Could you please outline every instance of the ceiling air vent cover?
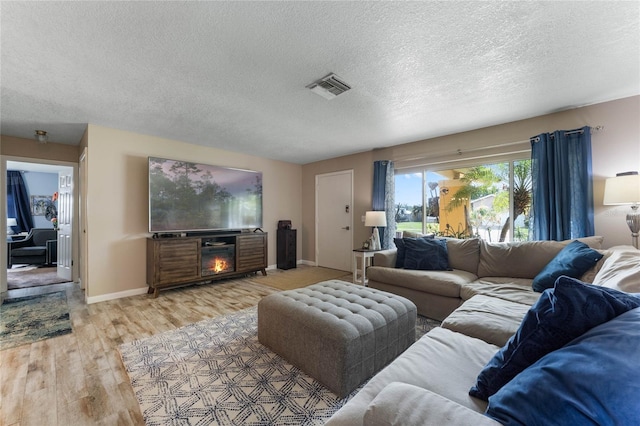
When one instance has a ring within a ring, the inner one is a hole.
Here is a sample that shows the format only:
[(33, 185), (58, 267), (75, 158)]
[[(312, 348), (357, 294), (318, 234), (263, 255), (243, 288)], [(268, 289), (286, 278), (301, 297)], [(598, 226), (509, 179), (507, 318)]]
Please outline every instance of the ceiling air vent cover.
[(334, 98), (352, 88), (348, 84), (344, 83), (341, 78), (332, 73), (317, 81), (307, 86), (306, 87), (315, 93), (329, 100)]

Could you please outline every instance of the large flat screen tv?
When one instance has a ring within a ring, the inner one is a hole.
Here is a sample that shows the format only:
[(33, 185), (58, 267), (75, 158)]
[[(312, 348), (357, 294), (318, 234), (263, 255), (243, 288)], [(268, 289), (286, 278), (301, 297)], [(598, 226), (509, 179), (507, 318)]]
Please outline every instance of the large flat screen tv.
[(253, 171), (153, 157), (149, 157), (149, 232), (159, 233), (191, 232), (225, 230), (238, 230), (262, 227), (262, 172)]

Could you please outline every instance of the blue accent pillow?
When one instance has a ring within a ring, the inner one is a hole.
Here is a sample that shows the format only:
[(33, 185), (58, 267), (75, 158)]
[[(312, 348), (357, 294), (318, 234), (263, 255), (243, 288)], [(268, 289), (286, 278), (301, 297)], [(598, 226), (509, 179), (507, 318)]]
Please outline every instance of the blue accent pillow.
[(505, 425), (627, 425), (638, 424), (640, 417), (640, 364), (637, 359), (640, 352), (640, 309), (636, 308), (590, 330), (563, 347), (547, 355), (521, 373), (489, 399), (486, 415)]
[(405, 248), (405, 240), (415, 240), (419, 238), (434, 239), (433, 235), (428, 236), (418, 237), (416, 238), (412, 237), (398, 238), (394, 238), (394, 244), (396, 245), (397, 251), (396, 259), (395, 268), (404, 268), (405, 256), (406, 249)]
[(541, 292), (546, 289), (553, 287), (556, 280), (560, 275), (568, 276), (574, 278), (579, 278), (599, 261), (604, 255), (592, 249), (587, 245), (577, 240), (574, 240), (562, 249), (542, 270), (534, 279), (532, 286), (534, 291)]
[(442, 239), (431, 239), (420, 238), (416, 239), (408, 239), (404, 242), (405, 248), (405, 255), (404, 268), (416, 270), (449, 270), (448, 254), (446, 241)]
[(396, 246), (397, 250), (395, 268), (403, 268), (404, 266), (405, 254), (405, 240), (409, 239), (407, 238), (394, 238), (394, 243)]
[(554, 288), (545, 290), (525, 316), (518, 330), (494, 356), (478, 375), (476, 384), (468, 391), (471, 396), (486, 400), (521, 372), (548, 353), (558, 349), (590, 329), (634, 308), (640, 307), (640, 296), (608, 288), (583, 283), (572, 278), (561, 276), (557, 281)]

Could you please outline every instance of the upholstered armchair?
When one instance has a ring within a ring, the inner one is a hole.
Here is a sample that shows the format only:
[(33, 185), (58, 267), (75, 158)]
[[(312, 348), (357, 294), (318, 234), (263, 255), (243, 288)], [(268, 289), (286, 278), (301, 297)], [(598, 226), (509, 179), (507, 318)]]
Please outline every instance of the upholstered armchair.
[(51, 264), (57, 260), (57, 231), (50, 228), (32, 228), (26, 238), (22, 240), (9, 242), (8, 247), (9, 258), (8, 267), (11, 268), (13, 264), (34, 264), (38, 265)]

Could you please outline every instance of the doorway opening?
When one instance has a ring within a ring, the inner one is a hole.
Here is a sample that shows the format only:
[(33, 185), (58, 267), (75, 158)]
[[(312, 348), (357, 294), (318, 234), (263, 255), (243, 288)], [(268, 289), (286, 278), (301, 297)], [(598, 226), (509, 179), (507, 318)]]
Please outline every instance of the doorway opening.
[[(49, 287), (73, 281), (71, 270), (60, 266), (66, 263), (71, 265), (71, 252), (69, 244), (70, 223), (73, 216), (73, 197), (68, 195), (72, 187), (74, 168), (66, 163), (43, 163), (38, 160), (21, 159), (16, 161), (6, 160), (6, 172), (20, 172), (26, 192), (18, 209), (11, 193), (6, 193), (7, 208), (6, 216), (7, 226), (6, 237), (7, 263), (6, 280), (8, 297), (20, 297), (26, 290), (30, 296), (38, 288), (38, 292), (49, 292)], [(68, 233), (61, 233), (60, 226), (61, 221), (67, 224)], [(25, 220), (13, 218), (9, 216), (19, 216)], [(30, 222), (23, 218), (29, 216)]]

